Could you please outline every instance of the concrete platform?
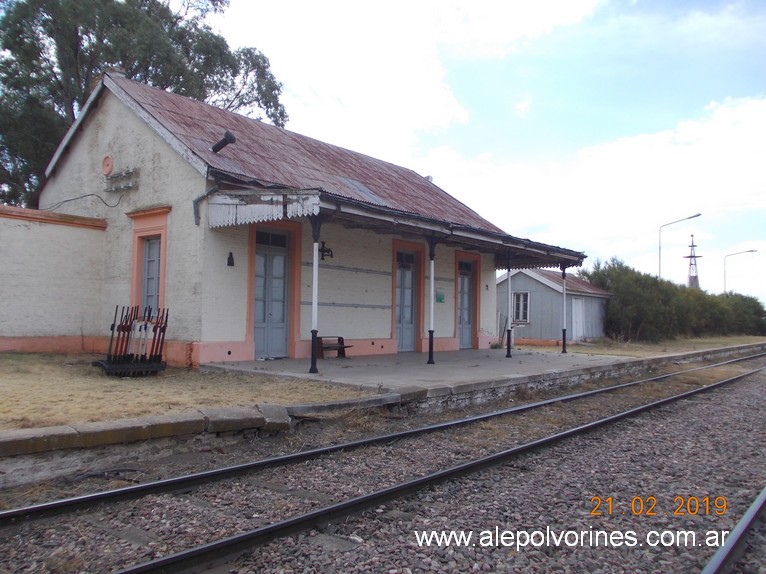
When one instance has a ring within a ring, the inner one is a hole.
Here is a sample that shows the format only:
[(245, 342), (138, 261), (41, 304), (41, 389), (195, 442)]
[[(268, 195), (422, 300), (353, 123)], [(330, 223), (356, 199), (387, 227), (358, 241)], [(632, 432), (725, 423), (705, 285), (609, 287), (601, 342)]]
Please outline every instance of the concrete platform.
[(610, 365), (634, 361), (636, 357), (627, 357), (611, 355), (594, 355), (576, 352), (513, 350), (512, 357), (507, 358), (505, 349), (488, 349), (434, 353), (434, 364), (427, 364), (428, 355), (424, 353), (402, 353), (398, 354), (341, 358), (328, 358), (317, 360), (318, 374), (309, 373), (310, 359), (283, 359), (202, 365), (201, 369), (211, 370), (218, 369), (245, 372), (259, 372), (313, 379), (389, 393), (412, 387), (426, 388), (430, 391), (470, 384), (494, 382), (508, 384), (514, 380), (536, 375), (547, 375), (597, 366)]

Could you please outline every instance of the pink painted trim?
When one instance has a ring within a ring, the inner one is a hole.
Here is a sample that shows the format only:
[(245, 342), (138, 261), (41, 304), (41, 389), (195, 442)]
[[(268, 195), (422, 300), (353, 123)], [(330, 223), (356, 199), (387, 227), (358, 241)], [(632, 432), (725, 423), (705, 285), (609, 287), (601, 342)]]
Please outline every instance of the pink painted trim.
[(40, 223), (61, 225), (102, 230), (107, 229), (107, 223), (105, 219), (65, 214), (61, 214), (43, 210), (37, 210), (0, 205), (0, 217), (30, 221)]
[[(434, 337), (434, 352), (460, 351), (459, 338), (455, 337)], [(424, 337), (423, 344), (426, 351), (427, 351), (428, 345), (428, 339)]]
[(131, 263), (131, 293), (130, 297), (131, 305), (140, 305), (142, 298), (142, 280), (143, 244), (145, 239), (153, 237), (160, 237), (160, 270), (159, 307), (165, 307), (165, 293), (167, 257), (167, 220), (168, 214), (171, 210), (171, 206), (161, 206), (144, 210), (128, 213), (127, 216), (133, 220), (133, 249)]
[[(79, 354), (87, 354), (106, 355), (108, 349), (109, 337), (52, 336), (50, 337), (0, 337), (0, 352), (39, 353), (57, 353), (70, 355)], [(163, 352), (163, 358), (168, 366), (185, 368), (199, 365), (199, 361), (193, 362), (194, 355), (192, 351), (194, 344), (182, 341), (166, 341)]]
[(527, 339), (515, 337), (514, 340), (515, 344), (521, 346), (536, 346), (557, 347), (561, 345), (561, 341), (552, 339), (533, 339), (531, 338)]
[(297, 349), (301, 343), (300, 332), (300, 295), (302, 278), (302, 226), (299, 222), (282, 220), (255, 225), (250, 225), (248, 245), (248, 264), (246, 324), (246, 340), (249, 344), (251, 349), (251, 358), (243, 360), (252, 360), (255, 356), (254, 327), (255, 273), (255, 261), (257, 248), (256, 241), (256, 231), (260, 229), (280, 231), (288, 234), (289, 253), (288, 318), (288, 357), (293, 358), (299, 357)]
[(254, 351), (251, 341), (238, 342), (234, 341), (228, 342), (198, 342), (190, 343), (192, 350), (192, 357), (191, 364), (195, 366), (206, 363), (217, 362), (242, 361), (250, 361), (254, 359)]
[(106, 353), (108, 346), (108, 339), (101, 337), (63, 336), (47, 336), (45, 337), (0, 337), (0, 352), (47, 353), (77, 354), (82, 353)]
[[(391, 284), (391, 291), (392, 295), (391, 302), (391, 336), (393, 340), (396, 333), (396, 304), (397, 256), (397, 252), (410, 252), (415, 255), (416, 263), (416, 275), (413, 282), (417, 285), (415, 294), (416, 300), (415, 306), (417, 311), (416, 322), (416, 333), (423, 333), (426, 314), (425, 281), (426, 271), (425, 267), (426, 255), (426, 246), (421, 243), (394, 238), (392, 242), (392, 256), (391, 269), (392, 273)], [(421, 352), (427, 349), (427, 342), (424, 347), (424, 339), (416, 338), (416, 351)]]
[(496, 336), (478, 335), (478, 349), (489, 349), (494, 344), (498, 344), (500, 339)]
[[(345, 344), (354, 345), (346, 351), (347, 357), (380, 355), (397, 354), (397, 341), (394, 339), (353, 339), (345, 338)], [(303, 340), (296, 347), (296, 358), (311, 358), (311, 340)]]
[(459, 339), (458, 335), (459, 299), (458, 295), (459, 277), (459, 262), (471, 262), (473, 265), (473, 287), (474, 291), (473, 304), (474, 319), (473, 323), (472, 334), (473, 348), (483, 348), (480, 343), (479, 338), (479, 326), (481, 315), (481, 293), (480, 289), (481, 283), (481, 255), (460, 250), (456, 250), (454, 263), (455, 277), (454, 336)]

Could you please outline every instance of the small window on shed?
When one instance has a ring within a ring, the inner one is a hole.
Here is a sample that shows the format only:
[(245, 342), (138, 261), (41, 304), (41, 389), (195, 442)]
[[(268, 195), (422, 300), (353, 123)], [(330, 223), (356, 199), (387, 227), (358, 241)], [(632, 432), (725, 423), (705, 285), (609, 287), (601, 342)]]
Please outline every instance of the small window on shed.
[(529, 323), (529, 292), (513, 292), (513, 322), (522, 323)]

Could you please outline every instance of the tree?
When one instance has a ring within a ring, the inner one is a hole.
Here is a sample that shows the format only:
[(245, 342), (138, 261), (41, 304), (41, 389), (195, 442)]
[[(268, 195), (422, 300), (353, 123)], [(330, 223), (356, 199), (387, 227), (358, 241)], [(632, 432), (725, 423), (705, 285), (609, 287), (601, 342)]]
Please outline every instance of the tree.
[(619, 341), (655, 341), (683, 336), (724, 335), (766, 335), (766, 312), (762, 304), (756, 298), (730, 293), (725, 296), (711, 295), (701, 290), (688, 288), (632, 269), (616, 258), (612, 258), (608, 263), (596, 261), (591, 271), (581, 270), (577, 275), (611, 294), (606, 306), (604, 330), (607, 336)]
[(282, 86), (271, 73), (268, 58), (255, 48), (243, 48), (232, 52), (224, 38), (214, 33), (203, 21), (210, 12), (223, 12), (228, 6), (228, 0), (185, 0), (175, 12), (167, 0), (0, 0), (0, 169), (0, 202), (36, 208), (45, 168), (56, 146), (85, 104), (99, 75), (107, 69), (120, 68), (126, 77), (244, 114), (253, 114), (260, 109), (274, 125), (283, 127), (288, 118), (280, 99)]

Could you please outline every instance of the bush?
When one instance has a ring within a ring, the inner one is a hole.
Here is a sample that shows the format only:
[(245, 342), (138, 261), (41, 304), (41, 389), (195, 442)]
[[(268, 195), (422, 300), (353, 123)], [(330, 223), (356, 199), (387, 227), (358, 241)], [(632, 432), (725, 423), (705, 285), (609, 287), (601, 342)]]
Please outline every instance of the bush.
[(711, 295), (701, 290), (689, 288), (636, 271), (615, 258), (606, 263), (596, 262), (592, 271), (580, 271), (578, 275), (596, 286), (609, 292), (611, 296), (606, 305), (605, 322), (605, 334), (612, 339), (619, 341), (656, 341), (678, 337), (696, 337), (710, 335), (766, 335), (766, 311), (759, 299), (734, 293), (722, 295)]

